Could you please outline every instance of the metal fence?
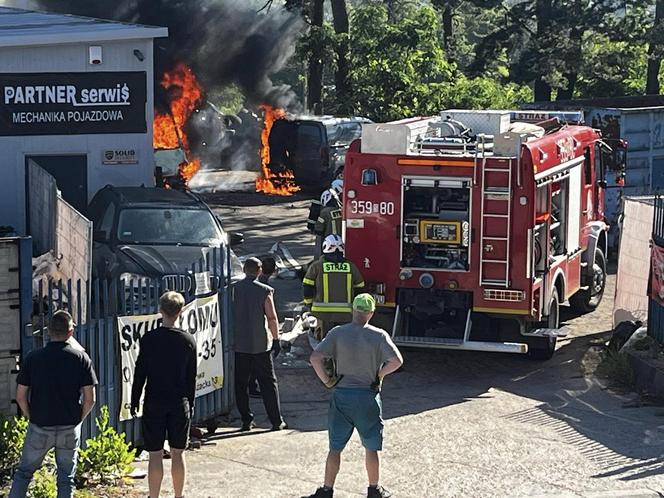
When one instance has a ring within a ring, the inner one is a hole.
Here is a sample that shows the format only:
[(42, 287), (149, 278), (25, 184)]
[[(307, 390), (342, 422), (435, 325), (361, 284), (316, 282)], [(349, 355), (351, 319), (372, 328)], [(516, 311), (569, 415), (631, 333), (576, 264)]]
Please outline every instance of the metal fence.
[[(649, 286), (648, 332), (648, 334), (655, 338), (660, 344), (664, 344), (664, 305), (661, 304), (661, 300), (654, 296), (655, 292), (652, 288), (652, 280)], [(655, 199), (652, 241), (653, 249), (660, 248), (664, 248), (664, 197), (658, 195)], [(656, 270), (653, 266), (655, 263), (654, 258), (650, 266), (650, 274), (652, 279), (652, 272)]]
[(121, 432), (125, 432), (128, 441), (140, 446), (142, 439), (139, 419), (120, 422), (119, 417), (122, 389), (122, 371), (120, 357), (120, 343), (117, 325), (117, 316), (143, 315), (157, 313), (159, 297), (165, 290), (176, 290), (182, 292), (188, 304), (196, 297), (196, 275), (205, 275), (209, 280), (210, 294), (218, 293), (223, 352), (224, 379), (222, 388), (195, 399), (194, 423), (212, 422), (217, 416), (229, 413), (233, 402), (233, 364), (230, 301), (230, 280), (226, 269), (230, 268), (229, 252), (223, 248), (212, 248), (186, 273), (157, 278), (112, 279), (108, 280), (95, 279), (89, 284), (78, 280), (59, 281), (45, 280), (38, 283), (33, 302), (33, 333), (32, 340), (24, 338), (22, 346), (23, 355), (47, 342), (47, 323), (53, 313), (62, 308), (71, 312), (75, 322), (75, 337), (90, 355), (98, 377), (97, 403), (82, 427), (83, 440), (97, 434), (95, 419), (104, 404), (109, 407), (111, 425)]

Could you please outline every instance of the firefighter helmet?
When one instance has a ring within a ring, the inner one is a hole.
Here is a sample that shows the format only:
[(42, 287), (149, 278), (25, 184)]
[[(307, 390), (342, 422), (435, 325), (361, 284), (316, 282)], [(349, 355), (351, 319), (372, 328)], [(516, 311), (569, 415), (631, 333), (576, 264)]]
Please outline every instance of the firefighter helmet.
[(343, 241), (340, 236), (335, 234), (331, 234), (326, 237), (323, 242), (322, 247), (322, 252), (325, 254), (330, 254), (336, 251), (344, 252), (344, 245)]
[(335, 179), (332, 183), (331, 185), (331, 189), (335, 191), (337, 194), (341, 194), (343, 190), (343, 180), (339, 179)]
[(337, 188), (333, 183), (331, 188), (324, 191), (321, 195), (320, 201), (323, 207), (330, 205), (333, 200), (337, 202), (335, 203), (340, 206), (341, 201), (340, 196), (343, 188), (342, 185), (338, 191)]

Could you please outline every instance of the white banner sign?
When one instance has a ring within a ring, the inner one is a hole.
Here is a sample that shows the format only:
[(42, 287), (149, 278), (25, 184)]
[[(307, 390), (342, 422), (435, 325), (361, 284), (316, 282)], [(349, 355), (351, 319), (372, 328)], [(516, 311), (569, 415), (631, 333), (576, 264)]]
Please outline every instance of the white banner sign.
[[(198, 358), (196, 388), (196, 397), (202, 396), (222, 387), (223, 383), (223, 356), (218, 296), (198, 298), (184, 307), (182, 314), (175, 326), (193, 335), (196, 341)], [(139, 340), (147, 332), (161, 326), (161, 314), (117, 317), (120, 339), (120, 344), (122, 375), (122, 398), (119, 420), (123, 421), (131, 419), (130, 411), (131, 391), (135, 367), (139, 352)], [(167, 358), (163, 358), (164, 363), (171, 360)]]

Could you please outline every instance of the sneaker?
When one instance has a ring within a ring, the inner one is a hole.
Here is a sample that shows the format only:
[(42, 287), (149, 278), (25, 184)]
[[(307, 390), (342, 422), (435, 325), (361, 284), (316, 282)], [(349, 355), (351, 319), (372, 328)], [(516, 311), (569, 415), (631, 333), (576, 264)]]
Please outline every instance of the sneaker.
[(329, 488), (319, 487), (314, 494), (302, 497), (303, 498), (333, 498), (333, 489)]
[(367, 498), (388, 498), (392, 497), (392, 493), (391, 493), (381, 486), (373, 487), (369, 485), (367, 492)]
[(247, 432), (256, 427), (256, 425), (253, 421), (243, 422), (241, 427), (240, 430), (242, 432)]
[(271, 430), (274, 431), (279, 431), (284, 430), (289, 428), (287, 423), (283, 421), (278, 425), (273, 425)]

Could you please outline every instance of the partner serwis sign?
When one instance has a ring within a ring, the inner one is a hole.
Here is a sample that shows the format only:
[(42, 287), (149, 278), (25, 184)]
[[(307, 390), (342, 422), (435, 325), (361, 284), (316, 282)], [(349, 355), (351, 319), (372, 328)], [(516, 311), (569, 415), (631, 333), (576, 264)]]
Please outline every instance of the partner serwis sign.
[(147, 129), (146, 122), (146, 72), (90, 72), (86, 73), (24, 73), (0, 74), (0, 136), (93, 134), (108, 133), (145, 133)]

